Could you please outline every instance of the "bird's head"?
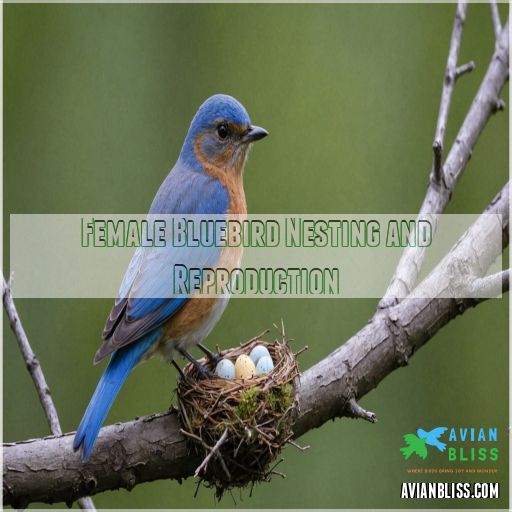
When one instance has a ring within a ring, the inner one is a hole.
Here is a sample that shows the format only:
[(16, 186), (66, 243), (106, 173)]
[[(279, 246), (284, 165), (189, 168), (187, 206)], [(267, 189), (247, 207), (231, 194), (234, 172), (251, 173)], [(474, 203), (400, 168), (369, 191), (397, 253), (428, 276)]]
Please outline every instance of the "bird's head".
[(192, 121), (181, 154), (181, 158), (194, 168), (213, 166), (224, 170), (232, 169), (236, 172), (242, 172), (249, 148), (251, 143), (261, 139), (268, 135), (267, 131), (260, 127), (252, 125), (248, 114), (244, 107), (233, 97), (226, 95), (218, 94), (207, 99), (201, 106)]

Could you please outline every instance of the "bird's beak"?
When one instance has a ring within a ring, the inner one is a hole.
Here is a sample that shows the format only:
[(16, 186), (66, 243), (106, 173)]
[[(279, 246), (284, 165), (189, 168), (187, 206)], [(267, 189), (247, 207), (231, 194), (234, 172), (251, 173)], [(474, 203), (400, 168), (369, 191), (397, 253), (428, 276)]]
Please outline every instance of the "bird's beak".
[(251, 125), (242, 138), (242, 142), (249, 143), (260, 140), (267, 136), (269, 133), (268, 131), (261, 127)]

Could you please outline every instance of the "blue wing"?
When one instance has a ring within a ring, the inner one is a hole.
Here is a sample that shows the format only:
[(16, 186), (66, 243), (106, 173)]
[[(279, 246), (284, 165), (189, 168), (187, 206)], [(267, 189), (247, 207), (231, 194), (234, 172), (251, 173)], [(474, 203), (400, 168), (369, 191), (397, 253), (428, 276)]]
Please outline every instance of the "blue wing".
[[(213, 267), (218, 260), (220, 248), (216, 247), (188, 250), (168, 247), (149, 250), (142, 248), (136, 250), (121, 285), (119, 295), (106, 322), (103, 334), (104, 342), (96, 354), (94, 362), (97, 362), (113, 352), (141, 338), (164, 323), (186, 304), (188, 296), (173, 295), (170, 289), (172, 285), (170, 279), (172, 267), (179, 263), (200, 268)], [(149, 214), (195, 214), (200, 215), (225, 214), (229, 206), (229, 197), (226, 189), (219, 181), (202, 172), (190, 170), (179, 161), (160, 187), (151, 207)]]
[(447, 427), (439, 427), (437, 428), (436, 428), (427, 433), (427, 437), (430, 439), (434, 438), (437, 439), (447, 430)]

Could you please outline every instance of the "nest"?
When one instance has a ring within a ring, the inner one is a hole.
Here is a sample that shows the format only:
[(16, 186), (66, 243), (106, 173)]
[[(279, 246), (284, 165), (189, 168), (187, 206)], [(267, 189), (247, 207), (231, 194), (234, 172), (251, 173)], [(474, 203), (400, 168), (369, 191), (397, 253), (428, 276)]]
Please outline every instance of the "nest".
[[(268, 350), (274, 363), (274, 369), (267, 374), (245, 380), (201, 379), (196, 368), (190, 364), (183, 369), (185, 377), (179, 380), (177, 392), (178, 406), (184, 433), (190, 441), (188, 448), (203, 461), (194, 474), (209, 486), (214, 488), (219, 499), (225, 491), (237, 487), (245, 487), (261, 481), (269, 481), (273, 474), (282, 474), (275, 471), (275, 461), (285, 443), (292, 443), (292, 426), (296, 417), (297, 408), (293, 382), (299, 373), (295, 356), (286, 341), (269, 343), (259, 336), (235, 348), (221, 352), (220, 356), (235, 361), (240, 354), (248, 354), (255, 345), (264, 345)], [(200, 363), (213, 372), (213, 363), (203, 358)]]

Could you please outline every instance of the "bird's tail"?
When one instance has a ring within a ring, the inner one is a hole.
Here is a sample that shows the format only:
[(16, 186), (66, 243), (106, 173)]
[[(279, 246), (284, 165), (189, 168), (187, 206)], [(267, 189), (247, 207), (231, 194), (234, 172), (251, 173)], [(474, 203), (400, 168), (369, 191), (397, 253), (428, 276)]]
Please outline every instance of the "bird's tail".
[(403, 454), (406, 460), (410, 457), (415, 450), (414, 451), (414, 447), (410, 446), (408, 446), (400, 448), (400, 450)]
[(73, 443), (74, 451), (81, 449), (83, 462), (87, 462), (90, 456), (100, 429), (117, 395), (132, 369), (140, 360), (143, 355), (156, 339), (153, 333), (138, 341), (120, 349), (113, 353), (108, 365), (99, 382), (78, 428)]

